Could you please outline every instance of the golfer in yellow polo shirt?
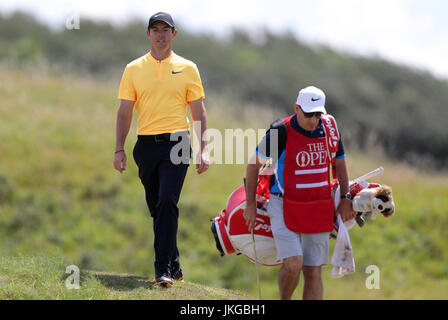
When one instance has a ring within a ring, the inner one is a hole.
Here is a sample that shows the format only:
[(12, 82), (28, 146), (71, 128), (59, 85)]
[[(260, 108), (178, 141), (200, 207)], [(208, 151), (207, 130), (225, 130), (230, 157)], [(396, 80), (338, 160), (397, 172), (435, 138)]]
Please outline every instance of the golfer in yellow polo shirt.
[(173, 285), (173, 280), (183, 280), (183, 275), (180, 265), (177, 244), (177, 236), (179, 209), (177, 205), (190, 160), (190, 148), (189, 127), (187, 112), (189, 105), (192, 119), (201, 125), (195, 127), (201, 146), (196, 167), (199, 175), (208, 169), (209, 159), (204, 134), (207, 127), (205, 106), (203, 102), (204, 92), (199, 73), (194, 63), (175, 54), (172, 50), (172, 42), (178, 32), (170, 15), (161, 11), (151, 16), (146, 33), (151, 41), (151, 52), (129, 63), (126, 67), (121, 80), (118, 97), (121, 101), (117, 116), (116, 131), (116, 146), (113, 166), (121, 173), (126, 169), (126, 155), (124, 149), (125, 142), (132, 120), (133, 107), (137, 110), (138, 139), (133, 151), (134, 159), (139, 169), (139, 177), (145, 189), (146, 201), (154, 223), (155, 275), (157, 284), (168, 287)]

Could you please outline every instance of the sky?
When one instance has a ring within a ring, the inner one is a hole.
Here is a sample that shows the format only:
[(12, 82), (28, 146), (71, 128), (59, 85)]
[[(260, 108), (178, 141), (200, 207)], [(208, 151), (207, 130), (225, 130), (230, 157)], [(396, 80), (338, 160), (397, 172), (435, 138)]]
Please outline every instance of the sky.
[(442, 0), (277, 0), (207, 0), (194, 0), (184, 1), (178, 0), (160, 1), (128, 0), (124, 1), (110, 0), (0, 0), (0, 14), (7, 14), (20, 9), (35, 15), (38, 19), (54, 27), (64, 27), (67, 20), (75, 14), (80, 17), (80, 26), (82, 30), (82, 18), (89, 18), (111, 21), (119, 25), (136, 18), (147, 20), (151, 14), (160, 11), (170, 12), (176, 23), (191, 31), (213, 33), (224, 37), (234, 27), (242, 28), (257, 37), (257, 30), (267, 29), (277, 33), (290, 32), (300, 40), (312, 44), (324, 44), (340, 51), (369, 56), (379, 56), (394, 62), (429, 71), (438, 77), (448, 79), (448, 1)]

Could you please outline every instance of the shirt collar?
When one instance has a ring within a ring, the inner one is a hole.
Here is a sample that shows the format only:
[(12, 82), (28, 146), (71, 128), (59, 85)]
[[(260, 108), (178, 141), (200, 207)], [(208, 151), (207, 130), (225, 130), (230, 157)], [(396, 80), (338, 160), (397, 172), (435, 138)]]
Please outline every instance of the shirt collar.
[(175, 54), (174, 51), (171, 51), (171, 54), (166, 58), (160, 61), (154, 58), (151, 54), (151, 52), (148, 52), (147, 56), (149, 60), (153, 61), (154, 62), (158, 62), (156, 63), (160, 62), (162, 63), (170, 61), (174, 55)]
[(294, 129), (300, 133), (304, 134), (306, 136), (311, 137), (320, 136), (320, 131), (322, 131), (323, 130), (322, 125), (322, 120), (319, 120), (319, 123), (317, 127), (312, 131), (308, 131), (302, 128), (298, 123), (297, 119), (297, 115), (294, 115), (292, 119), (291, 120), (291, 125)]

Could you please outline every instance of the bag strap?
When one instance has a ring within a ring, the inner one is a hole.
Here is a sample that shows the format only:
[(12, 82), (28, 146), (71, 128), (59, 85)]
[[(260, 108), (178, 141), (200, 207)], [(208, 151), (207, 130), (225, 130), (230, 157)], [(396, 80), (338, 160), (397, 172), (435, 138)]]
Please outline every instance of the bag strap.
[(336, 176), (335, 163), (336, 159), (336, 155), (339, 147), (339, 143), (340, 139), (336, 121), (334, 117), (328, 114), (324, 114), (321, 118), (323, 124), (326, 140), (328, 155), (330, 160), (332, 172), (334, 179)]

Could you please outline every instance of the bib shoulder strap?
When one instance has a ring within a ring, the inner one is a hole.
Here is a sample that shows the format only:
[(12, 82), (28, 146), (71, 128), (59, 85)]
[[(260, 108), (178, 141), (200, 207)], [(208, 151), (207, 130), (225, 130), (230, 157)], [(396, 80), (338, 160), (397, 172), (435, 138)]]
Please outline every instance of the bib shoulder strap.
[(321, 117), (323, 125), (329, 148), (329, 150), (331, 154), (331, 158), (334, 158), (339, 147), (339, 132), (335, 118), (331, 115), (327, 114), (325, 114)]

